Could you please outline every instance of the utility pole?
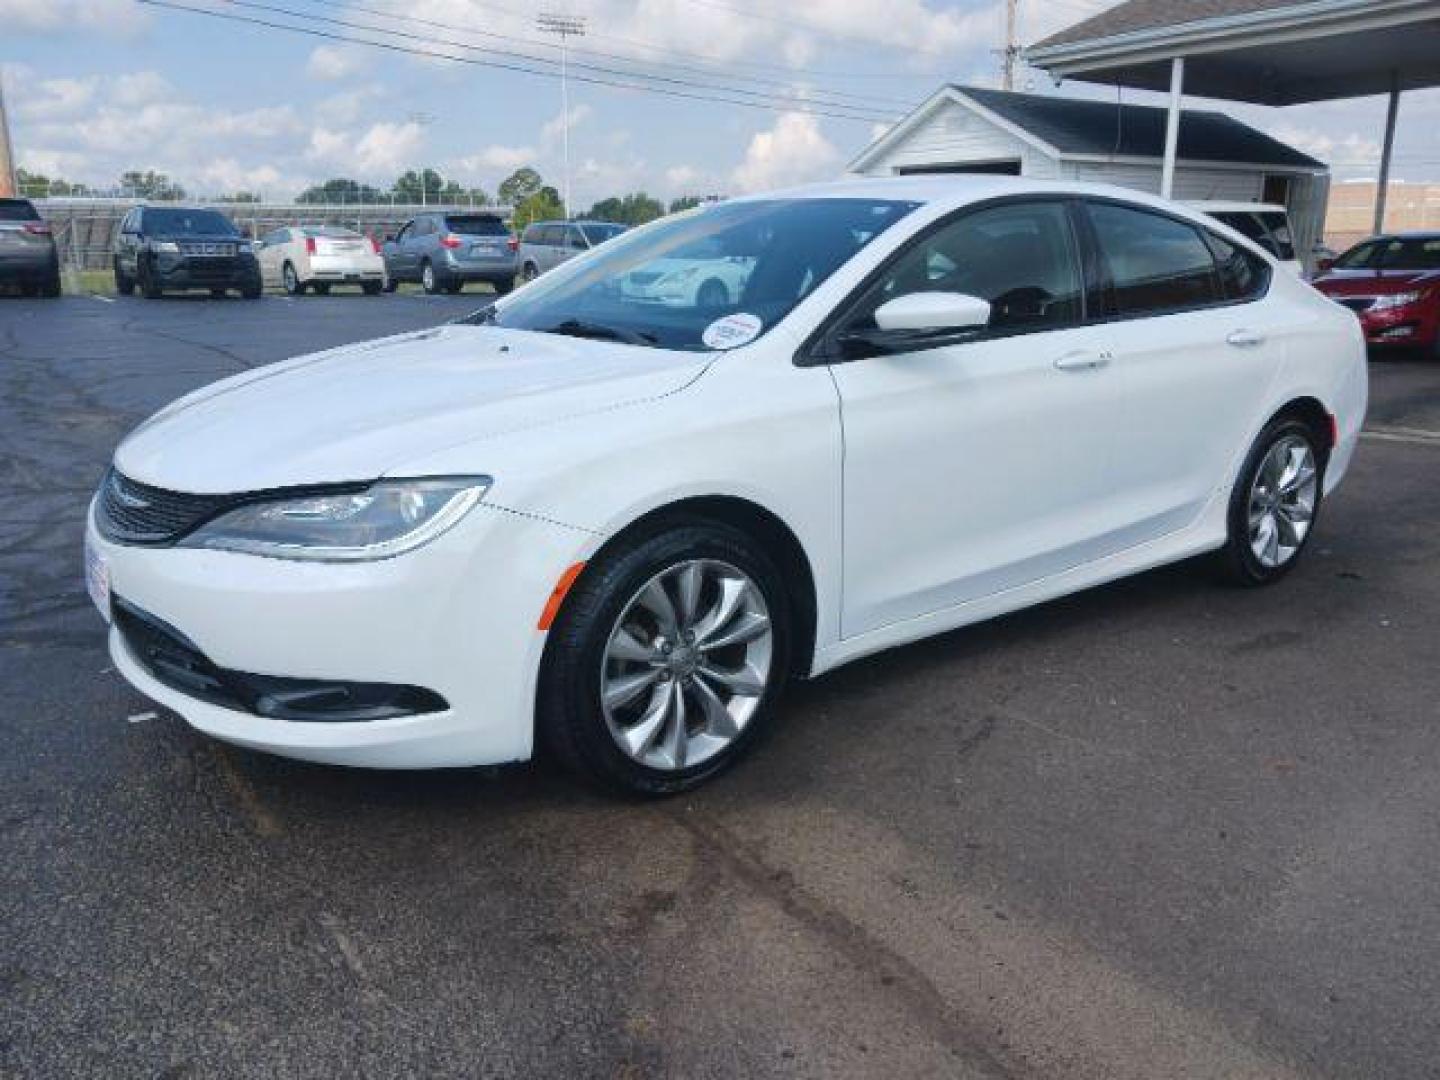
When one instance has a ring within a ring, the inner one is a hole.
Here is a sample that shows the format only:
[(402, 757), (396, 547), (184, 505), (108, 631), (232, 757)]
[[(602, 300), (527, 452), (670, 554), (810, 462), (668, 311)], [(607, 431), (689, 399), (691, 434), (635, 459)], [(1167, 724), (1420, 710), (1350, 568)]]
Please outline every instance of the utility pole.
[(18, 189), (12, 143), (10, 137), (7, 112), (5, 106), (3, 68), (0, 68), (0, 197), (12, 197), (21, 194)]
[[(432, 114), (421, 112), (411, 112), (408, 116), (409, 122), (423, 129), (435, 123), (437, 118)], [(420, 201), (422, 206), (427, 205), (425, 174), (426, 170), (423, 163), (417, 173), (420, 186)]]
[(1017, 25), (1018, 7), (1018, 0), (1006, 0), (1006, 41), (1003, 53), (1002, 74), (1002, 88), (1008, 92), (1015, 89), (1017, 63), (1019, 58), (1020, 50)]
[(566, 218), (570, 217), (571, 198), (569, 140), (570, 112), (568, 102), (568, 41), (570, 37), (583, 37), (585, 33), (585, 16), (579, 16), (542, 12), (537, 16), (536, 25), (541, 32), (559, 35), (561, 42), (563, 181), (562, 209)]

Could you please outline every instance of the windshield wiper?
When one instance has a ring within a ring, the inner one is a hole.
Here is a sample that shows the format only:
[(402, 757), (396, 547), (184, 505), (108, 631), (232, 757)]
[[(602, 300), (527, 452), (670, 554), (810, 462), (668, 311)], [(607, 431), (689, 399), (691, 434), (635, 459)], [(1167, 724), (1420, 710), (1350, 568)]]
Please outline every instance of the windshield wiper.
[(635, 345), (653, 346), (659, 342), (656, 335), (640, 331), (631, 330), (571, 318), (540, 332), (583, 338), (612, 341)]

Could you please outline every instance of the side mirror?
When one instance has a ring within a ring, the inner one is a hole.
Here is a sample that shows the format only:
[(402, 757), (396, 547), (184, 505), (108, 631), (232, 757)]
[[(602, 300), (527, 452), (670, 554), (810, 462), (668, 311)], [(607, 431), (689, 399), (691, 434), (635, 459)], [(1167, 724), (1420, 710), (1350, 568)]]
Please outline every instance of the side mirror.
[(990, 302), (967, 294), (944, 292), (916, 292), (887, 301), (876, 310), (874, 317), (878, 328), (883, 331), (939, 331), (972, 330), (982, 328), (988, 324), (991, 312)]

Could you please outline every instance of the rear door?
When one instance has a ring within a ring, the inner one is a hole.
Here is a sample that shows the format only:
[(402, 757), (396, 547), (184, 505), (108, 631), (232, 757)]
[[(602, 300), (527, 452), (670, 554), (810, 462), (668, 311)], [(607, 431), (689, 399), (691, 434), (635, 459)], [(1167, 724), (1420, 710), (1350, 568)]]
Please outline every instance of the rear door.
[[(1191, 525), (1227, 479), (1228, 466), (1258, 420), (1257, 409), (1285, 360), (1283, 313), (1262, 298), (1272, 272), (1269, 265), (1195, 224), (1151, 208), (1087, 199), (1084, 209), (1107, 287), (1108, 340), (1118, 386), (1125, 400), (1124, 419), (1116, 427), (1114, 481), (1136, 544), (1155, 539)], [(1216, 253), (1222, 248), (1255, 261), (1247, 295), (1227, 285)]]

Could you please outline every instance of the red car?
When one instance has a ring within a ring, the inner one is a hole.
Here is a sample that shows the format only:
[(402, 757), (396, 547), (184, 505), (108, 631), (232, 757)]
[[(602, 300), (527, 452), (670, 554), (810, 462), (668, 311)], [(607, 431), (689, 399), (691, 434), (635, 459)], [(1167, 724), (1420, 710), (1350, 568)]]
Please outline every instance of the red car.
[(1424, 349), (1440, 360), (1440, 232), (1409, 232), (1366, 239), (1321, 268), (1321, 272), (1311, 284), (1328, 296), (1358, 313), (1369, 344)]

